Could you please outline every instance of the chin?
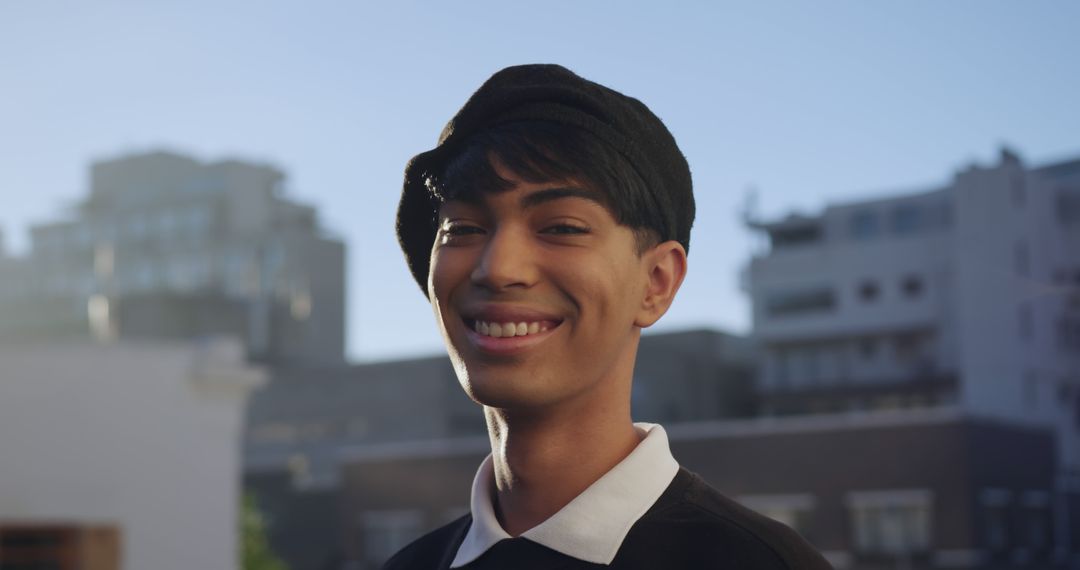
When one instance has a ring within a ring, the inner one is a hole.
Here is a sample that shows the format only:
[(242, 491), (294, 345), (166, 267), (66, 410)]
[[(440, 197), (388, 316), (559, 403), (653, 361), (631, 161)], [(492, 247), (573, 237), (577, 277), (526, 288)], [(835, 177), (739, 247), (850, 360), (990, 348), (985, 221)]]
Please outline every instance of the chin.
[(467, 370), (458, 370), (458, 379), (465, 393), (474, 401), (484, 406), (502, 409), (526, 409), (543, 407), (554, 402), (552, 395), (538, 379), (537, 375), (524, 372), (499, 374), (488, 371), (471, 373)]

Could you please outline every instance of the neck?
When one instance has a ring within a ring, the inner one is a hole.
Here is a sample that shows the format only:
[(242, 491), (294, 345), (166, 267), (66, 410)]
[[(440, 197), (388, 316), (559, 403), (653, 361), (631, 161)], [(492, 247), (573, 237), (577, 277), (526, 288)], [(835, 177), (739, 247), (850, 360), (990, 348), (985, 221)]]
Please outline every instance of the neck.
[(595, 403), (588, 406), (588, 413), (564, 409), (542, 412), (521, 412), (492, 408), (484, 408), (491, 440), (496, 489), (496, 510), (503, 528), (512, 536), (517, 536), (547, 519), (576, 497), (633, 451), (640, 440), (630, 418), (629, 394), (604, 409), (598, 409)]

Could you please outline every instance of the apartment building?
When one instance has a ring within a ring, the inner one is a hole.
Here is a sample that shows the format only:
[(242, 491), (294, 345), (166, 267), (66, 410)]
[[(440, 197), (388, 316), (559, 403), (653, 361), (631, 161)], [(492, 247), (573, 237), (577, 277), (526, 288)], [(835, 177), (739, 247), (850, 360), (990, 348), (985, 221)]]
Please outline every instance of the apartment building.
[[(769, 249), (751, 259), (745, 278), (752, 305), (754, 336), (760, 345), (763, 369), (759, 382), (766, 413), (776, 414), (951, 405), (983, 414), (1022, 421), (1058, 421), (1070, 443), (1078, 444), (1076, 418), (1080, 400), (1080, 205), (1080, 160), (1027, 169), (1015, 154), (1004, 149), (998, 165), (963, 168), (948, 184), (931, 190), (877, 200), (829, 206), (817, 216), (793, 215), (774, 222), (751, 221), (752, 227), (768, 235)], [(1069, 463), (1080, 466), (1080, 457), (1071, 453)]]
[[(762, 359), (758, 387), (763, 413), (772, 416), (934, 409), (953, 410), (971, 417), (991, 418), (1016, 427), (1048, 430), (1055, 458), (1046, 465), (1053, 485), (1040, 504), (1052, 505), (1053, 524), (1041, 531), (1055, 546), (1054, 564), (1077, 564), (1080, 493), (1080, 159), (1029, 168), (1016, 153), (1003, 148), (995, 165), (968, 165), (940, 186), (881, 199), (831, 205), (815, 215), (793, 214), (775, 221), (748, 220), (750, 227), (767, 237), (767, 247), (751, 259), (743, 281), (751, 302), (754, 333)], [(1010, 539), (987, 537), (978, 543), (968, 566), (1001, 568), (1026, 565), (1023, 547), (991, 564), (990, 554), (1030, 526), (1022, 513), (1032, 496), (987, 491), (977, 496), (973, 510), (998, 509)], [(1008, 470), (1007, 463), (975, 462), (963, 469)]]
[(273, 166), (233, 160), (206, 162), (171, 152), (151, 152), (95, 162), (90, 168), (89, 195), (70, 208), (60, 219), (31, 228), (31, 250), (27, 256), (0, 258), (0, 339), (48, 339), (91, 335), (104, 340), (116, 338), (189, 338), (227, 333), (243, 339), (250, 359), (275, 363), (336, 363), (344, 360), (345, 246), (320, 226), (315, 209), (286, 197), (284, 172)]

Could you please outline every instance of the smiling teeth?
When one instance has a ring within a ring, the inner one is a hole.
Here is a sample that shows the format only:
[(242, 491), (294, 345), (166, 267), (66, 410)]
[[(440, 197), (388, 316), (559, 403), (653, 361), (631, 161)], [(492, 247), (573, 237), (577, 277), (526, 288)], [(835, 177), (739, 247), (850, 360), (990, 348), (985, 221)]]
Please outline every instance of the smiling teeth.
[(491, 323), (477, 320), (474, 324), (474, 330), (481, 335), (497, 338), (520, 336), (524, 336), (547, 331), (548, 327), (538, 322), (521, 322)]

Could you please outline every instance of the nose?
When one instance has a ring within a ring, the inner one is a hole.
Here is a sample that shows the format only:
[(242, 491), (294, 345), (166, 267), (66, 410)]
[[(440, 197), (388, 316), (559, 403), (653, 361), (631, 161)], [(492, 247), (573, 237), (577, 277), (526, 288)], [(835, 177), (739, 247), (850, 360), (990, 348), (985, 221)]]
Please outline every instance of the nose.
[(525, 231), (511, 226), (505, 226), (492, 231), (484, 245), (482, 252), (470, 276), (473, 283), (488, 290), (495, 291), (517, 287), (526, 288), (535, 283), (538, 272), (534, 262), (534, 255), (529, 246), (529, 241)]

